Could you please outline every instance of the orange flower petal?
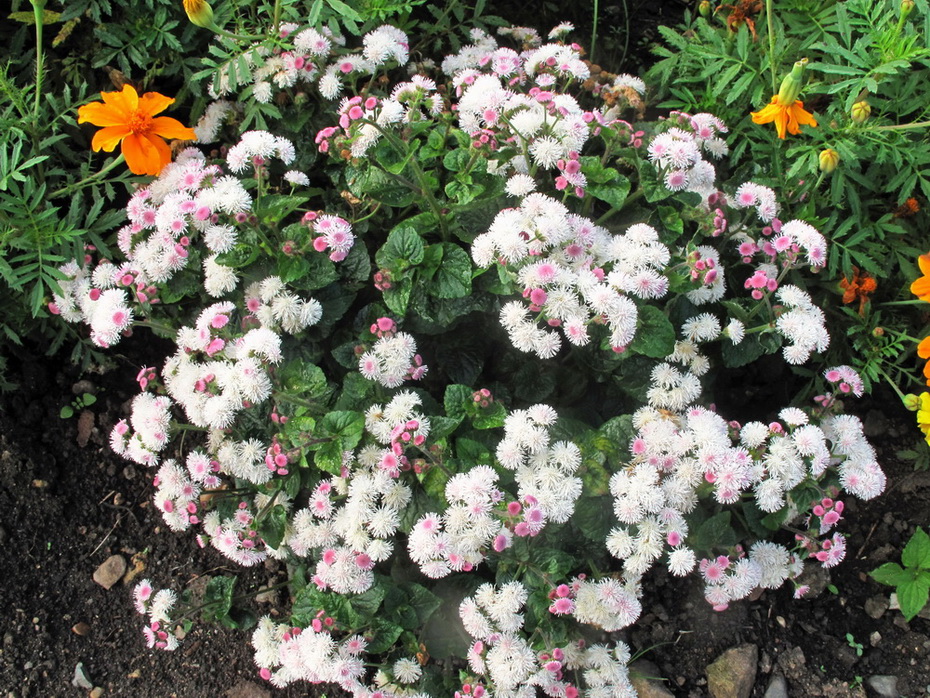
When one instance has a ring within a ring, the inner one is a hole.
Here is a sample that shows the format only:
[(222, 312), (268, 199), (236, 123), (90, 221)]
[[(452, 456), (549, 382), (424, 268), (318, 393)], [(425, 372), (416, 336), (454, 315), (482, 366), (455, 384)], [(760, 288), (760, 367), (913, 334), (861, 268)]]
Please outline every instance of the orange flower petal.
[(922, 359), (930, 359), (930, 335), (921, 341), (918, 345), (918, 356)]
[(137, 108), (139, 99), (136, 91), (131, 85), (125, 84), (121, 92), (101, 92), (101, 96), (105, 104), (109, 106), (124, 117), (124, 121), (127, 121), (132, 114)]
[(82, 106), (78, 108), (78, 123), (90, 123), (96, 126), (103, 127), (122, 125), (126, 123), (125, 115), (112, 107), (100, 102), (94, 102)]
[(123, 124), (108, 126), (103, 128), (94, 135), (92, 142), (92, 149), (96, 152), (102, 150), (108, 152), (112, 152), (122, 139), (131, 134), (131, 132), (128, 127)]
[(918, 256), (918, 263), (921, 273), (925, 275), (930, 275), (930, 254), (926, 254)]
[(153, 116), (163, 111), (176, 100), (165, 96), (155, 92), (148, 92), (141, 96), (138, 101), (138, 108), (150, 116)]
[(156, 136), (151, 138), (135, 134), (131, 134), (122, 140), (122, 152), (129, 168), (134, 174), (147, 175), (158, 175), (163, 167), (171, 160), (170, 150), (165, 142)]
[(193, 129), (185, 126), (176, 119), (169, 117), (156, 117), (152, 119), (152, 126), (151, 133), (167, 139), (196, 140), (196, 135)]
[(914, 281), (910, 287), (910, 292), (920, 299), (926, 301), (930, 301), (930, 276), (924, 276)]

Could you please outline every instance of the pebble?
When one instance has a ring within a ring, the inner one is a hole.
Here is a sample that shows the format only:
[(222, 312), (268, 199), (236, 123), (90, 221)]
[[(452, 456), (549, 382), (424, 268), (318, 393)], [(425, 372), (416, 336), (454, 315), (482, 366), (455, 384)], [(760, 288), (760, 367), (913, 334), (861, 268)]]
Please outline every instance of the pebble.
[(120, 580), (125, 573), (127, 568), (127, 562), (123, 556), (117, 554), (111, 556), (101, 564), (93, 574), (93, 580), (105, 589), (109, 590), (113, 586)]
[(877, 631), (873, 631), (870, 635), (869, 639), (871, 647), (877, 647), (880, 643), (882, 639), (881, 634)]
[(755, 644), (744, 644), (726, 651), (711, 664), (706, 669), (708, 688), (711, 698), (748, 698), (751, 693), (757, 671), (758, 649)]
[(251, 681), (242, 680), (223, 694), (223, 698), (271, 698), (271, 693), (259, 685)]
[(881, 698), (899, 698), (900, 694), (898, 693), (897, 686), (898, 679), (896, 676), (884, 675), (876, 675), (867, 678), (864, 683), (874, 691)]
[(769, 682), (764, 695), (763, 698), (789, 698), (787, 681), (783, 675), (777, 673), (772, 676)]
[(869, 617), (876, 620), (880, 618), (890, 607), (890, 600), (883, 595), (879, 594), (880, 595), (873, 596), (867, 599), (864, 604), (864, 610)]
[(72, 631), (79, 636), (85, 636), (89, 634), (91, 630), (90, 625), (83, 621), (77, 623), (72, 627)]
[(127, 480), (131, 480), (135, 478), (136, 474), (136, 469), (132, 466), (126, 466), (122, 472), (123, 477)]
[(674, 698), (674, 694), (669, 691), (663, 684), (660, 678), (662, 675), (660, 669), (650, 661), (640, 659), (630, 665), (630, 680), (639, 698)]
[(87, 379), (83, 379), (74, 383), (71, 388), (73, 395), (94, 394), (97, 392), (97, 388), (94, 383)]
[(82, 662), (80, 662), (75, 665), (74, 675), (71, 682), (73, 686), (89, 690), (94, 688), (93, 683), (88, 679)]
[(89, 694), (89, 698), (101, 698), (104, 693), (104, 689), (100, 687), (94, 687)]

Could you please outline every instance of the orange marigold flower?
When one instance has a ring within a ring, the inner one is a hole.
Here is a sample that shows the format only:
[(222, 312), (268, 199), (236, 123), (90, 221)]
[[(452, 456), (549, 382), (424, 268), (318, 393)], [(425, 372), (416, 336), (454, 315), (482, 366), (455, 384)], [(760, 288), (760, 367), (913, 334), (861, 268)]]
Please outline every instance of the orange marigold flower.
[(930, 253), (918, 257), (918, 262), (920, 270), (923, 275), (912, 283), (910, 289), (911, 293), (915, 295), (921, 300), (930, 302)]
[(857, 300), (859, 301), (859, 314), (863, 315), (865, 304), (869, 301), (869, 297), (877, 288), (877, 283), (875, 279), (864, 272), (860, 273), (859, 267), (853, 266), (853, 276), (851, 280), (845, 277), (839, 282), (840, 288), (844, 290), (843, 299), (843, 304), (850, 304)]
[(164, 139), (195, 140), (196, 136), (193, 130), (171, 117), (155, 117), (176, 100), (154, 92), (147, 92), (140, 97), (134, 88), (128, 84), (123, 86), (122, 92), (101, 92), (102, 102), (94, 102), (78, 107), (78, 123), (89, 123), (103, 128), (93, 136), (92, 149), (96, 152), (102, 150), (112, 152), (118, 144), (130, 170), (135, 174), (146, 175), (157, 175), (171, 160), (171, 150)]
[(817, 122), (811, 113), (804, 110), (802, 101), (798, 100), (783, 105), (779, 99), (779, 95), (774, 95), (769, 104), (757, 112), (751, 112), (752, 121), (757, 124), (765, 124), (774, 122), (777, 134), (780, 139), (785, 139), (786, 132), (795, 135), (800, 133), (799, 125), (817, 126)]

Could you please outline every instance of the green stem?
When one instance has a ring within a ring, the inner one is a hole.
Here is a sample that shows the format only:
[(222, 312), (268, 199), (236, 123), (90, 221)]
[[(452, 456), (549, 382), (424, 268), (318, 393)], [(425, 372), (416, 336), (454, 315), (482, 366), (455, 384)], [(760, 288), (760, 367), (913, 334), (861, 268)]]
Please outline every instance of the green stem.
[(274, 10), (273, 15), (273, 24), (274, 34), (276, 37), (279, 33), (280, 20), (281, 8), (281, 0), (275, 0)]
[(906, 399), (904, 394), (897, 385), (897, 384), (887, 373), (880, 365), (875, 367), (878, 372), (885, 380), (888, 384), (895, 392), (898, 396), (902, 403), (906, 403)]
[(109, 172), (119, 165), (125, 162), (124, 156), (120, 154), (103, 168), (98, 172), (83, 179), (78, 182), (67, 185), (49, 194), (48, 198), (53, 199), (73, 192), (74, 191), (94, 182), (105, 174)]
[(877, 304), (877, 307), (900, 306), (906, 306), (924, 304), (928, 302), (920, 299), (910, 299), (912, 300), (898, 301), (894, 301), (884, 302)]
[(139, 320), (134, 322), (134, 325), (142, 327), (147, 327), (154, 330), (162, 332), (170, 336), (174, 336), (178, 333), (175, 329), (167, 325), (149, 320)]
[(43, 79), (44, 69), (43, 33), (44, 27), (44, 8), (47, 0), (31, 0), (33, 6), (36, 29), (36, 70), (35, 91), (34, 112), (36, 119), (38, 119), (40, 108), (40, 99)]
[(188, 431), (205, 432), (209, 431), (206, 427), (199, 427), (194, 425), (182, 423), (173, 423), (172, 428), (178, 431)]
[(589, 59), (593, 64), (595, 61), (595, 53), (597, 36), (599, 12), (599, 0), (594, 0), (593, 5), (593, 14), (592, 31), (590, 51)]
[(925, 128), (930, 126), (930, 121), (922, 121), (920, 122), (915, 122), (907, 124), (880, 126), (873, 127), (871, 130), (878, 131), (903, 130)]

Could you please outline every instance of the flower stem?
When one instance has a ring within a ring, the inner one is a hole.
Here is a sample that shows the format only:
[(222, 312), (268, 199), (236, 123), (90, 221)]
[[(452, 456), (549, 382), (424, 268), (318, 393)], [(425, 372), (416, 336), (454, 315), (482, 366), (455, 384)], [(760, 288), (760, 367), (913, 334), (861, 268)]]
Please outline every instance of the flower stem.
[(44, 29), (44, 8), (47, 0), (31, 0), (33, 7), (36, 30), (36, 70), (34, 111), (35, 117), (38, 120), (40, 108), (40, 100), (44, 71), (43, 31)]
[(119, 165), (125, 162), (124, 156), (120, 154), (113, 160), (96, 173), (85, 178), (76, 183), (72, 183), (55, 191), (47, 196), (51, 199), (71, 193), (76, 190), (82, 188), (86, 185), (90, 184)]

